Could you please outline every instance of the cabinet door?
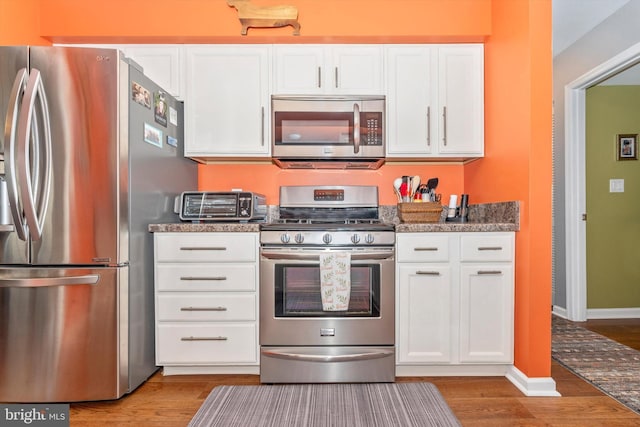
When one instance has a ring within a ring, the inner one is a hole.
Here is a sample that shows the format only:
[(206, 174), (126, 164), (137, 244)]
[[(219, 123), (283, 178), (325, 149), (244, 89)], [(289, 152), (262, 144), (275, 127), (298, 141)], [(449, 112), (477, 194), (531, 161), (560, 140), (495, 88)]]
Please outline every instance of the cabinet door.
[(192, 157), (261, 157), (268, 156), (270, 152), (270, 145), (268, 141), (270, 78), (269, 67), (270, 47), (265, 45), (221, 45), (217, 46), (191, 46), (186, 48), (186, 90), (188, 101), (185, 106), (186, 133), (185, 154)]
[(352, 95), (383, 94), (382, 63), (382, 47), (374, 45), (284, 45), (274, 47), (274, 92), (278, 94), (295, 94), (299, 95), (320, 94), (347, 94)]
[(383, 80), (382, 76), (383, 62), (382, 47), (377, 45), (362, 45), (340, 46), (336, 45), (331, 47), (331, 68), (327, 69), (328, 79), (333, 85), (327, 89), (330, 91), (341, 94), (362, 95), (378, 95), (383, 93)]
[(388, 46), (386, 53), (388, 131), (387, 136), (387, 156), (392, 157), (422, 157), (434, 154), (437, 144), (435, 140), (437, 120), (437, 107), (435, 103), (434, 80), (434, 49), (429, 46), (414, 45), (406, 46)]
[(514, 281), (512, 264), (500, 263), (476, 263), (472, 264), (463, 264), (461, 268), (460, 311), (460, 363), (513, 363), (513, 328), (514, 296), (513, 285)]
[(319, 94), (323, 93), (328, 83), (326, 81), (327, 77), (324, 69), (325, 59), (325, 50), (322, 46), (306, 45), (301, 46), (283, 45), (285, 46), (274, 46), (274, 93), (279, 94)]
[(121, 48), (124, 52), (126, 56), (132, 59), (143, 67), (145, 74), (169, 93), (179, 99), (183, 99), (184, 89), (181, 87), (184, 81), (182, 68), (183, 64), (182, 56), (183, 52), (183, 47), (174, 45), (123, 45)]
[(440, 46), (438, 50), (438, 103), (439, 107), (438, 116), (439, 123), (438, 144), (438, 153), (445, 155), (455, 155), (482, 156), (484, 152), (484, 72), (483, 45), (458, 45), (456, 46)]
[(452, 310), (452, 295), (451, 271), (449, 265), (437, 264), (399, 264), (398, 269), (398, 346), (398, 364), (446, 362), (451, 362)]

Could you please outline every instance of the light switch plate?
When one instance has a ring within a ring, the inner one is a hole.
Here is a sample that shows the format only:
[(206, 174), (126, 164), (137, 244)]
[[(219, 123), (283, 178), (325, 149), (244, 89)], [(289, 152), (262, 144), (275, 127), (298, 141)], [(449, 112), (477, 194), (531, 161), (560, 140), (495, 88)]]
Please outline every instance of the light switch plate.
[(624, 192), (624, 179), (610, 179), (609, 192), (611, 193), (620, 192)]

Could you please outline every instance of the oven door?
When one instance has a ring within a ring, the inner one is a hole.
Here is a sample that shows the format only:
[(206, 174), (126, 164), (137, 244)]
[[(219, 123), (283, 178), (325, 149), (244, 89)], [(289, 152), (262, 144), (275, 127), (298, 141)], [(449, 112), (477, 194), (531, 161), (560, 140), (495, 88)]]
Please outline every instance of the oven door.
[(394, 345), (395, 293), (394, 249), (388, 247), (350, 250), (351, 295), (348, 309), (343, 311), (324, 311), (322, 305), (320, 274), (320, 255), (326, 253), (328, 249), (280, 248), (266, 248), (261, 248), (260, 275), (260, 342), (262, 346), (351, 346)]

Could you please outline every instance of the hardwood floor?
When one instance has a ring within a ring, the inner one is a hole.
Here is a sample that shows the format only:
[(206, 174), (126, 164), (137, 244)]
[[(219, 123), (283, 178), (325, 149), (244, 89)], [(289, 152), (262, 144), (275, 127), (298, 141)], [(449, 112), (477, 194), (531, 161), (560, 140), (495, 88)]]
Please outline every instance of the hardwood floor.
[[(590, 427), (640, 426), (640, 416), (577, 377), (553, 361), (552, 366), (552, 376), (562, 397), (526, 397), (504, 377), (399, 377), (396, 381), (429, 381), (436, 385), (463, 426), (493, 427), (534, 426)], [(186, 426), (213, 387), (224, 384), (259, 384), (259, 377), (247, 375), (163, 376), (159, 371), (137, 390), (118, 401), (77, 403), (71, 405), (70, 426)], [(597, 320), (581, 323), (582, 326), (640, 350), (640, 319), (611, 321)]]

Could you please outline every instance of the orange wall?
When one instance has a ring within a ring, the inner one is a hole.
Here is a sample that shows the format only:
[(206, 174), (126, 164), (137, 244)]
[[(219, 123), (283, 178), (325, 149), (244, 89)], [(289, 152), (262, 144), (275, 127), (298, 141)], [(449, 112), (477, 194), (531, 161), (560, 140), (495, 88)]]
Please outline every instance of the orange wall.
[(443, 200), (448, 201), (449, 194), (460, 194), (463, 188), (463, 172), (460, 166), (423, 165), (410, 163), (405, 165), (384, 165), (377, 171), (335, 171), (331, 170), (317, 171), (283, 170), (274, 165), (267, 164), (261, 165), (229, 164), (199, 166), (199, 186), (201, 190), (222, 190), (227, 191), (234, 188), (260, 192), (266, 195), (268, 204), (277, 205), (279, 200), (278, 193), (280, 185), (338, 185), (342, 184), (359, 185), (375, 185), (379, 186), (380, 203), (384, 205), (395, 205), (397, 201), (393, 188), (394, 179), (403, 175), (419, 175), (425, 184), (427, 179), (436, 177), (440, 180), (436, 191), (442, 194)]
[[(551, 1), (531, 1), (493, 0), (492, 34), (487, 40), (485, 50), (485, 137), (490, 144), (486, 158), (465, 166), (464, 181), (465, 192), (475, 195), (476, 202), (489, 202), (497, 200), (521, 200), (521, 228), (516, 241), (516, 334), (517, 338), (516, 353), (517, 368), (531, 376), (545, 376), (550, 370), (551, 359), (538, 354), (536, 349), (549, 346), (551, 338), (551, 201), (552, 158), (551, 153), (552, 113), (551, 109), (552, 77), (551, 33), (550, 28)], [(485, 191), (488, 182), (492, 191)]]
[(392, 179), (401, 174), (418, 174), (425, 178), (439, 176), (442, 196), (463, 191), (471, 194), (471, 203), (507, 200), (521, 200), (521, 230), (516, 235), (516, 366), (529, 377), (546, 377), (550, 375), (551, 247), (551, 113), (551, 0), (252, 0), (258, 4), (292, 4), (298, 7), (302, 36), (292, 37), (290, 27), (274, 29), (250, 29), (248, 36), (241, 36), (236, 12), (222, 0), (112, 0), (105, 2), (70, 0), (0, 0), (5, 12), (7, 1), (12, 5), (11, 12), (23, 23), (24, 16), (33, 14), (34, 4), (38, 4), (39, 31), (30, 24), (14, 25), (0, 31), (0, 43), (32, 43), (41, 36), (53, 42), (244, 43), (380, 42), (385, 43), (420, 42), (485, 42), (485, 158), (464, 166), (402, 165), (385, 165), (378, 171), (343, 174), (335, 171), (314, 172), (282, 171), (271, 165), (209, 165), (198, 168), (201, 188), (241, 187), (253, 190), (262, 185), (270, 200), (275, 200), (278, 185), (297, 183), (368, 183), (380, 185), (382, 204), (393, 204)]
[(48, 45), (52, 43), (39, 36), (40, 20), (39, 5), (41, 0), (0, 0), (0, 45), (17, 45), (21, 44), (42, 45)]

